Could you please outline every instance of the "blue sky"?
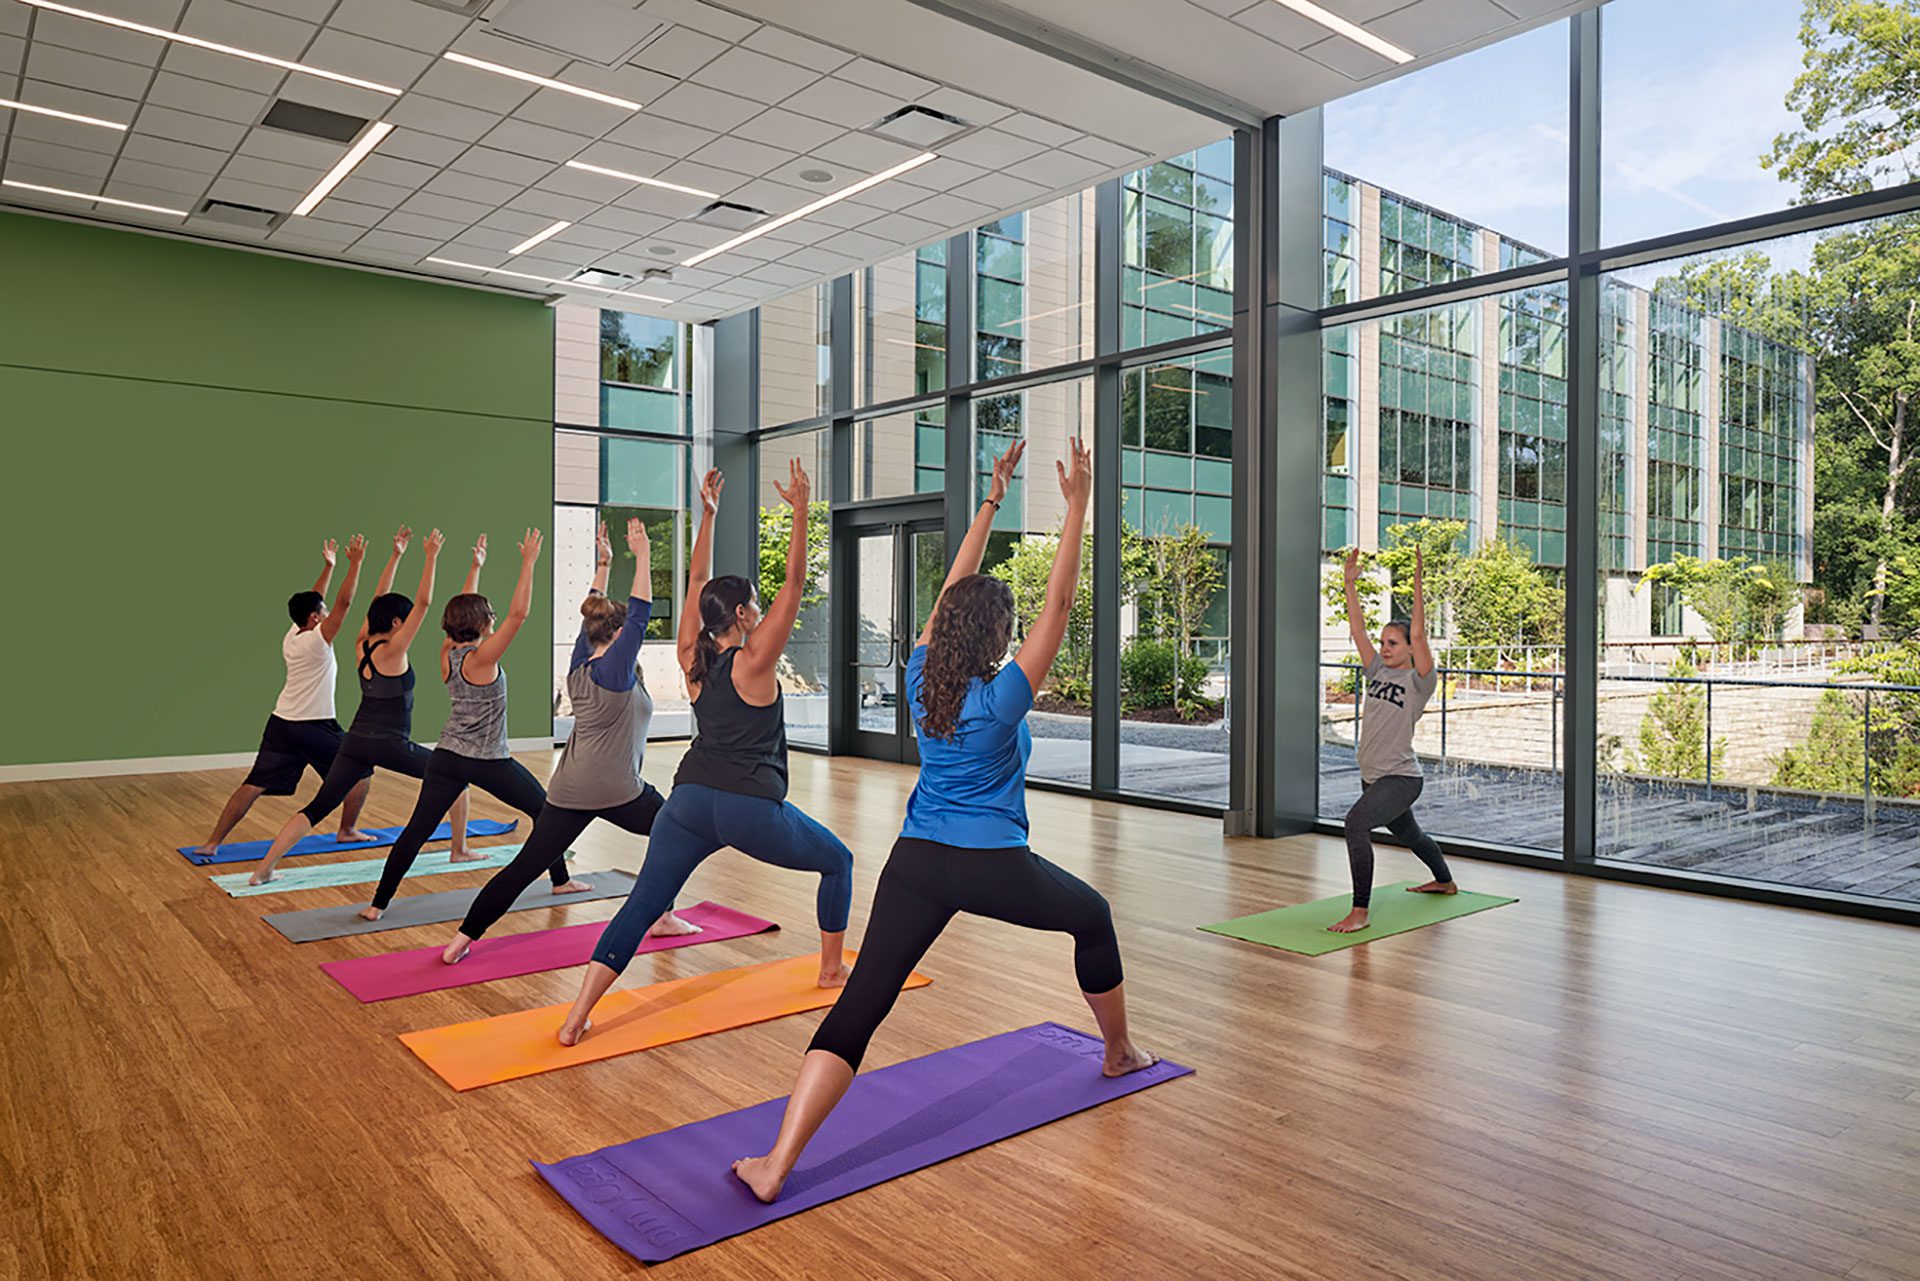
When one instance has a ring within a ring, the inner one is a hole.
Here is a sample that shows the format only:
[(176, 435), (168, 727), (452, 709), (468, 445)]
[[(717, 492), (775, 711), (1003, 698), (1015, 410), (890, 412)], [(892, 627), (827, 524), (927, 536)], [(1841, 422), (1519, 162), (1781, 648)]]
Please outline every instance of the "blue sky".
[[(1782, 208), (1794, 192), (1758, 163), (1776, 135), (1796, 122), (1782, 100), (1800, 68), (1799, 0), (1614, 0), (1603, 10), (1603, 237), (1618, 243)], [(1567, 24), (1563, 21), (1330, 104), (1325, 109), (1327, 164), (1557, 254), (1566, 251)]]

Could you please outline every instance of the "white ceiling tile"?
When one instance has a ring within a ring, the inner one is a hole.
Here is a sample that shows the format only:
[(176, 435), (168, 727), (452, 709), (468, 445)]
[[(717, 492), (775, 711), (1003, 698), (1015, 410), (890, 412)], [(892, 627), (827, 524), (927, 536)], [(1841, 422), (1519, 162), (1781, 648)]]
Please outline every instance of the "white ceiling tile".
[(694, 0), (647, 0), (636, 7), (640, 12), (657, 19), (683, 24), (730, 42), (739, 42), (749, 37), (760, 26), (756, 22)]
[[(752, 101), (697, 84), (683, 83), (649, 104), (647, 115), (720, 132), (728, 131), (759, 113), (760, 107)], [(637, 118), (621, 128), (628, 129), (638, 123)]]
[(555, 220), (552, 216), (526, 210), (504, 209), (494, 211), (475, 225), (477, 229), (513, 233), (518, 237), (511, 244), (517, 244), (533, 233), (543, 230)]
[(317, 207), (316, 215), (335, 223), (371, 228), (391, 211), (380, 207), (360, 204), (335, 194), (329, 196)]
[(678, 157), (687, 155), (710, 142), (719, 135), (715, 131), (648, 114), (636, 116), (607, 134), (606, 141), (659, 154)]
[(196, 197), (203, 194), (212, 181), (211, 175), (120, 157), (113, 170), (116, 177), (132, 184), (177, 192)]
[[(272, 93), (290, 78), (290, 74), (270, 66), (182, 44), (169, 44), (161, 62), (162, 68), (195, 78), (261, 93)], [(299, 76), (301, 82), (325, 83), (313, 77)]]
[(832, 253), (816, 246), (796, 250), (783, 260), (789, 264), (814, 273), (824, 273), (841, 271), (851, 266), (851, 260), (844, 255)]
[[(846, 170), (853, 178), (862, 177), (891, 167), (918, 154), (920, 149), (876, 135), (854, 131), (845, 133), (814, 150), (812, 155), (827, 163), (829, 167)], [(936, 185), (930, 180), (923, 180), (925, 185)]]
[(319, 33), (301, 60), (313, 65), (371, 81), (405, 89), (436, 61), (435, 55), (339, 30), (326, 29)]
[(406, 235), (390, 231), (372, 230), (355, 243), (355, 249), (372, 253), (385, 253), (415, 261), (438, 252), (443, 242), (439, 239)]
[(793, 152), (729, 136), (719, 139), (686, 158), (691, 162), (747, 175), (764, 174), (796, 158)]
[(903, 212), (946, 227), (964, 227), (976, 225), (995, 211), (991, 207), (947, 193), (943, 193), (909, 207)]
[(30, 43), (25, 69), (28, 78), (133, 100), (142, 98), (153, 74), (150, 68), (122, 61), (36, 42)]
[(16, 75), (24, 65), (26, 45), (23, 38), (10, 36), (0, 35), (0, 74)]
[(851, 128), (867, 125), (903, 105), (896, 97), (834, 78), (826, 77), (782, 102), (787, 109)]
[(1012, 114), (1012, 109), (998, 103), (943, 86), (919, 99), (919, 104), (961, 119), (972, 125), (992, 124)]
[[(51, 169), (29, 164), (17, 159), (9, 159), (4, 170), (4, 177), (15, 181), (91, 194), (98, 191), (101, 185), (99, 180), (65, 169)], [(91, 200), (81, 203), (44, 193), (33, 192), (17, 188), (4, 189), (0, 200), (23, 202), (71, 210), (93, 204)], [(170, 208), (183, 208), (185, 204), (177, 200), (152, 202)]]
[(221, 179), (232, 179), (289, 189), (310, 190), (325, 171), (249, 156), (235, 156), (222, 168)]
[(449, 171), (440, 174), (425, 185), (424, 191), (487, 204), (496, 207), (520, 193), (522, 189), (516, 185), (489, 178)]
[(527, 233), (523, 231), (512, 231), (475, 227), (463, 233), (448, 245), (448, 249), (464, 251), (445, 255), (473, 261), (483, 265), (498, 265), (497, 261), (490, 261), (489, 255), (498, 255), (498, 261), (505, 261), (506, 251), (525, 239)]
[[(675, 160), (674, 156), (657, 153), (634, 146), (625, 146), (602, 140), (589, 145), (575, 158), (583, 162), (644, 177), (653, 177)], [(602, 175), (585, 174), (603, 185), (609, 196), (632, 185), (623, 180)]]
[[(113, 155), (120, 152), (127, 135), (120, 132), (44, 116), (7, 112), (0, 115), (16, 116), (12, 123), (12, 136), (70, 148), (75, 150)], [(22, 99), (54, 106), (46, 92), (30, 92)], [(5, 121), (0, 119), (0, 127), (4, 127)]]
[(433, 167), (385, 155), (377, 150), (361, 161), (354, 171), (354, 175), (416, 191), (439, 172)]
[(1006, 173), (991, 173), (967, 183), (959, 184), (951, 189), (951, 194), (985, 204), (997, 209), (1036, 205), (1047, 195), (1047, 189), (1040, 184), (1012, 176)]
[(549, 240), (534, 250), (515, 257), (512, 268), (531, 274), (557, 279), (565, 279), (579, 270), (582, 264), (578, 257), (571, 255), (567, 248)]
[(642, 49), (630, 61), (636, 66), (678, 79), (689, 77), (702, 66), (728, 49), (728, 42), (688, 27), (672, 27)]
[(940, 87), (936, 82), (902, 71), (886, 64), (862, 57), (844, 66), (834, 73), (837, 78), (850, 81), (898, 99), (903, 103), (912, 101)]
[(449, 240), (465, 231), (470, 224), (466, 222), (448, 220), (397, 210), (378, 223), (376, 229), (432, 238), (441, 242)]
[(838, 232), (839, 228), (802, 219), (784, 225), (764, 235), (762, 239), (800, 246), (813, 245)]
[(796, 152), (810, 151), (832, 140), (843, 132), (840, 127), (774, 106), (733, 130), (732, 136)]
[(271, 100), (264, 94), (200, 80), (163, 70), (156, 77), (146, 97), (146, 102), (173, 109), (249, 125), (255, 124)]
[(631, 118), (635, 114), (626, 108), (599, 102), (551, 88), (541, 88), (511, 113), (514, 119), (589, 137), (597, 137)]
[(38, 13), (33, 29), (33, 43), (51, 45), (150, 67), (158, 61), (167, 42), (152, 36), (43, 9)]
[(1365, 24), (1369, 31), (1419, 56), (1436, 53), (1467, 40), (1487, 35), (1513, 25), (1513, 17), (1490, 0), (1448, 0), (1444, 5), (1428, 0), (1405, 7)]
[(1355, 81), (1362, 81), (1388, 73), (1394, 69), (1393, 64), (1383, 56), (1342, 36), (1332, 36), (1302, 51), (1305, 57)]
[(670, 89), (681, 78), (636, 65), (608, 68), (577, 60), (556, 78), (566, 83), (638, 101), (643, 105)]
[[(1577, 7), (1573, 0), (1499, 0), (1502, 8), (1523, 20)], [(1365, 21), (1375, 15), (1369, 15)]]
[(1095, 161), (1063, 151), (1052, 151), (1006, 167), (1003, 171), (1007, 175), (1055, 189), (1091, 182), (1109, 168)]
[(485, 61), (542, 76), (552, 78), (571, 60), (565, 56), (534, 48), (491, 34), (484, 24), (475, 24), (453, 41), (451, 49)]
[(494, 210), (492, 206), (473, 201), (464, 200), (431, 192), (420, 192), (412, 196), (399, 207), (401, 211), (470, 225), (485, 217)]
[(943, 156), (917, 167), (911, 171), (914, 185), (949, 190), (965, 182), (974, 180), (986, 174), (988, 170)]
[(516, 184), (521, 187), (529, 185), (548, 175), (554, 168), (553, 162), (484, 146), (474, 146), (457, 158), (446, 168), (456, 172), (474, 174)]
[(103, 179), (114, 168), (114, 157), (105, 153), (82, 151), (29, 139), (15, 138), (8, 146), (7, 153), (9, 160), (36, 167), (61, 170), (95, 179)]
[(849, 61), (853, 55), (773, 26), (763, 26), (741, 43), (747, 48), (824, 73), (829, 72)]
[(35, 16), (34, 11), (22, 5), (8, 4), (0, 4), (0, 33), (25, 38), (30, 22)]
[(1233, 20), (1236, 24), (1288, 49), (1301, 50), (1325, 38), (1331, 33), (1329, 28), (1279, 4), (1267, 0), (1235, 16)]
[(629, 185), (619, 180), (562, 166), (554, 168), (532, 184), (542, 190), (588, 200), (596, 205), (602, 204)]
[[(284, 59), (301, 60), (317, 29), (315, 24), (233, 3), (229, 0), (191, 0), (176, 29), (185, 34)], [(315, 65), (330, 69), (325, 63), (316, 60)]]
[(577, 220), (597, 210), (600, 206), (598, 202), (536, 189), (524, 192), (507, 203), (507, 209), (538, 214), (550, 220)]
[[(317, 24), (325, 22), (334, 7), (334, 0), (244, 0), (249, 7), (267, 10), (275, 13), (308, 21)], [(177, 9), (179, 5), (172, 0), (165, 0)], [(149, 0), (157, 4), (161, 0)]]
[(873, 219), (861, 227), (863, 232), (917, 248), (945, 237), (947, 228), (903, 213), (889, 213)]
[(874, 208), (844, 201), (822, 207), (808, 216), (808, 220), (843, 229), (858, 226), (880, 215)]
[(898, 179), (893, 179), (864, 190), (855, 197), (850, 198), (850, 203), (857, 203), (885, 210), (899, 210), (926, 199), (937, 193), (930, 189)]
[(579, 247), (605, 251), (622, 249), (636, 238), (629, 233), (596, 227), (580, 222), (576, 223), (553, 237), (553, 241)]
[(1080, 132), (1028, 113), (1017, 113), (999, 122), (999, 128), (1044, 144), (1051, 147), (1061, 147), (1081, 136)]
[(697, 83), (765, 103), (779, 102), (817, 80), (820, 73), (744, 48), (735, 48), (723, 54), (699, 70), (693, 78)]
[(489, 112), (416, 93), (408, 93), (391, 107), (385, 117), (391, 123), (467, 142), (477, 141), (499, 123), (499, 117)]
[(342, 199), (390, 210), (395, 209), (413, 193), (410, 189), (378, 182), (361, 176), (356, 172), (340, 183), (335, 190)]
[(411, 129), (396, 128), (380, 143), (380, 150), (385, 154), (442, 168), (451, 163), (466, 147), (466, 143)]
[(756, 179), (729, 193), (728, 200), (765, 210), (774, 215), (783, 214), (819, 199), (824, 193), (820, 190), (795, 187), (764, 179)]
[(1043, 144), (993, 128), (984, 128), (940, 145), (940, 155), (991, 168), (1003, 167), (1036, 155), (1047, 149)]
[(337, 247), (349, 244), (364, 232), (365, 228), (324, 220), (316, 216), (290, 218), (268, 238), (275, 242), (284, 241), (318, 246)]
[(223, 175), (214, 180), (207, 194), (209, 198), (230, 202), (250, 205), (256, 208), (278, 211), (290, 211), (306, 194), (306, 190), (227, 177)]
[(812, 273), (785, 263), (766, 263), (747, 274), (747, 279), (761, 281), (787, 290), (812, 282)]
[(557, 164), (576, 157), (590, 142), (589, 138), (510, 118), (496, 126), (480, 140), (487, 147)]
[(302, 136), (268, 128), (255, 128), (249, 132), (239, 147), (239, 154), (319, 169), (322, 173), (337, 162), (346, 149), (345, 145), (325, 140)]
[(587, 216), (582, 220), (584, 224), (636, 237), (648, 236), (666, 225), (668, 221), (660, 216), (609, 206)]
[(1066, 144), (1065, 150), (1092, 160), (1109, 169), (1125, 165), (1138, 165), (1146, 160), (1147, 156), (1128, 147), (1100, 138), (1087, 136)]
[(1271, 0), (1189, 0), (1189, 2), (1213, 13), (1223, 16), (1231, 16), (1243, 10), (1262, 4), (1271, 4)]
[(450, 12), (442, 12), (422, 4), (401, 4), (388, 0), (341, 0), (327, 25), (332, 28), (435, 54), (442, 52), (467, 26), (468, 20)]
[(411, 88), (410, 93), (419, 93), (458, 104), (504, 115), (531, 97), (535, 87), (526, 82), (440, 59), (434, 63)]

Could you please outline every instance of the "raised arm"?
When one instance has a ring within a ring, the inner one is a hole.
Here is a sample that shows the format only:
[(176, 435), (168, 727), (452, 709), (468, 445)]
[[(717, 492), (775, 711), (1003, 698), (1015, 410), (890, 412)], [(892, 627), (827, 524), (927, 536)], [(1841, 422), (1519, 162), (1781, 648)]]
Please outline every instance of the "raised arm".
[(357, 533), (349, 539), (346, 549), (347, 570), (336, 598), (327, 618), (323, 621), (320, 628), (323, 641), (331, 645), (342, 628), (356, 592), (366, 543), (363, 535)]
[[(392, 590), (392, 583), (402, 556), (410, 544), (412, 533), (410, 527), (402, 525), (397, 531), (393, 538), (389, 557), (376, 583), (375, 596), (385, 595)], [(358, 642), (363, 643), (367, 635), (367, 624), (364, 616), (358, 634)]]
[(1431, 675), (1435, 668), (1435, 660), (1428, 641), (1424, 594), (1424, 573), (1423, 558), (1420, 546), (1415, 545), (1415, 568), (1412, 613), (1409, 627), (1415, 670), (1422, 677)]
[[(630, 680), (642, 646), (650, 616), (651, 592), (651, 548), (644, 523), (639, 518), (629, 518), (626, 534), (627, 545), (636, 562), (635, 576), (624, 624), (596, 664), (597, 669), (620, 681)], [(619, 688), (631, 687), (622, 683)]]
[(537, 529), (528, 529), (519, 547), (521, 558), (520, 572), (508, 611), (493, 633), (484, 639), (468, 658), (468, 680), (483, 684), (490, 682), (499, 661), (530, 615), (535, 570), (542, 545), (542, 532)]
[(609, 583), (612, 555), (612, 547), (605, 520), (599, 522), (596, 538), (596, 549), (595, 570), (590, 589), (591, 593), (605, 594)]
[[(995, 461), (988, 495), (982, 502), (953, 560), (941, 589), (941, 599), (955, 582), (978, 573), (992, 526), (1015, 470), (1026, 448), (1023, 440), (1016, 442)], [(927, 645), (931, 634), (932, 621), (939, 608), (938, 598), (915, 645)]]
[(334, 539), (325, 539), (323, 543), (322, 553), (323, 557), (323, 565), (312, 589), (317, 594), (324, 598), (329, 590), (336, 562), (337, 544)]
[(761, 623), (747, 638), (735, 663), (736, 671), (751, 678), (770, 674), (789, 639), (796, 622), (806, 588), (808, 572), (807, 551), (810, 508), (810, 479), (797, 458), (790, 461), (788, 485), (784, 488), (774, 481), (776, 492), (792, 509), (791, 530), (784, 581), (773, 601), (766, 608)]
[(1076, 435), (1070, 443), (1070, 468), (1056, 461), (1056, 470), (1066, 506), (1063, 529), (1048, 580), (1045, 600), (1014, 659), (1037, 695), (1063, 643), (1078, 582), (1084, 534), (1091, 489), (1090, 455)]
[(1373, 665), (1377, 655), (1367, 628), (1364, 609), (1360, 600), (1358, 585), (1359, 571), (1359, 552), (1357, 547), (1349, 549), (1344, 564), (1344, 582), (1346, 613), (1351, 637), (1364, 667)]
[(478, 591), (480, 574), (487, 557), (487, 537), (484, 533), (479, 536), (473, 548), (471, 564), (461, 589), (461, 594), (472, 594)]
[(703, 478), (701, 488), (702, 519), (689, 558), (685, 599), (676, 631), (677, 658), (684, 673), (692, 664), (701, 627), (699, 603), (700, 594), (711, 576), (712, 532), (725, 477), (718, 469), (710, 469)]
[(444, 541), (441, 532), (436, 528), (429, 533), (424, 546), (424, 563), (411, 611), (395, 631), (391, 643), (395, 648), (403, 650), (409, 647), (430, 612), (435, 583), (435, 571), (438, 556)]

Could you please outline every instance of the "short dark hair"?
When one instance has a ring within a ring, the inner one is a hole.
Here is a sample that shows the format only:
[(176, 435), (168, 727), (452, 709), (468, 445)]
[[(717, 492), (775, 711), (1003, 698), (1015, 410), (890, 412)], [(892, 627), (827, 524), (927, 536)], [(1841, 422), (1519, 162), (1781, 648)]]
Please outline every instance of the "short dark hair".
[(389, 592), (375, 597), (370, 604), (367, 617), (368, 634), (377, 635), (389, 632), (407, 617), (412, 608), (412, 600), (401, 593)]
[(494, 618), (494, 612), (487, 597), (478, 593), (460, 593), (449, 600), (443, 611), (442, 627), (448, 637), (457, 643), (464, 643), (478, 640), (489, 622)]
[(304, 627), (314, 612), (322, 608), (324, 604), (324, 596), (317, 591), (307, 590), (295, 593), (288, 600), (287, 605), (289, 614), (293, 622), (298, 626)]
[(1386, 623), (1383, 627), (1383, 632), (1390, 629), (1397, 629), (1401, 634), (1402, 643), (1411, 645), (1411, 631), (1410, 624), (1403, 620), (1395, 619)]

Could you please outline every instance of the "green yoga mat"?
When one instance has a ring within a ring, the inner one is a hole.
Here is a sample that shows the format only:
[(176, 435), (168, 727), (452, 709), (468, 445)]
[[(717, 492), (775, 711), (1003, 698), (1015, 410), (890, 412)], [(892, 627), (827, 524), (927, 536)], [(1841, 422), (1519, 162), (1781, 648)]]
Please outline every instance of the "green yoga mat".
[(1516, 899), (1463, 891), (1453, 895), (1407, 893), (1405, 887), (1423, 882), (1406, 881), (1375, 888), (1370, 907), (1370, 926), (1349, 934), (1331, 933), (1326, 927), (1344, 918), (1351, 909), (1351, 894), (1336, 896), (1200, 927), (1204, 930), (1308, 956), (1316, 956), (1492, 908), (1514, 903)]
[[(384, 858), (377, 858), (320, 864), (282, 865), (268, 884), (248, 886), (249, 872), (213, 875), (210, 881), (233, 897), (246, 897), (311, 889), (379, 882), (385, 863)], [(450, 864), (445, 851), (423, 853), (408, 873), (408, 880), (421, 876), (470, 871), (496, 870), (510, 862), (522, 846), (517, 843), (489, 847), (476, 851), (485, 854), (485, 859)]]

